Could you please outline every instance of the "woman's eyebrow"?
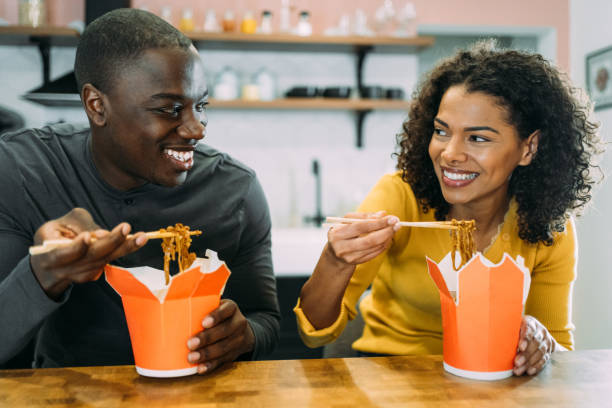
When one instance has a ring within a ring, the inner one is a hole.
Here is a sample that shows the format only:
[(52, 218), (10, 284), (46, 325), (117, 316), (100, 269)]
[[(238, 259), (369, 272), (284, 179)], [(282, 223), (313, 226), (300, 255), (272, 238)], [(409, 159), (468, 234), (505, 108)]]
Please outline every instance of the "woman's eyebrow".
[(447, 128), (449, 127), (448, 124), (438, 118), (434, 118), (434, 121), (437, 122), (443, 126), (447, 127)]
[(464, 131), (490, 131), (499, 134), (499, 133), (500, 132), (495, 129), (488, 126), (476, 126), (472, 127), (468, 127), (464, 128)]

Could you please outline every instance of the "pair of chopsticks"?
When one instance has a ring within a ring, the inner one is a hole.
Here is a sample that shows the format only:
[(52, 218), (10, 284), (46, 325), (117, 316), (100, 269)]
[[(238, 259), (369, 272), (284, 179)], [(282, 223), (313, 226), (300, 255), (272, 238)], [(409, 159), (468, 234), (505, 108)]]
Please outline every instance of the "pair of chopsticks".
[[(416, 227), (427, 228), (450, 229), (452, 230), (460, 228), (456, 225), (452, 225), (454, 224), (450, 221), (428, 222), (411, 222), (401, 221), (396, 224), (402, 227)], [(336, 224), (340, 223), (345, 224), (368, 221), (376, 221), (379, 219), (359, 219), (355, 218), (333, 217), (326, 217), (326, 223), (331, 224)]]
[[(41, 245), (35, 246), (30, 246), (29, 251), (30, 255), (35, 255), (44, 253), (52, 250), (58, 247), (69, 244), (73, 240), (66, 238), (61, 239), (45, 240)], [(145, 233), (148, 239), (159, 239), (168, 238), (179, 234), (175, 232), (165, 232), (153, 231)], [(201, 231), (197, 230), (189, 231), (189, 235), (201, 235)], [(133, 239), (136, 235), (130, 234), (125, 239)], [(91, 241), (95, 241), (96, 237), (91, 237)]]

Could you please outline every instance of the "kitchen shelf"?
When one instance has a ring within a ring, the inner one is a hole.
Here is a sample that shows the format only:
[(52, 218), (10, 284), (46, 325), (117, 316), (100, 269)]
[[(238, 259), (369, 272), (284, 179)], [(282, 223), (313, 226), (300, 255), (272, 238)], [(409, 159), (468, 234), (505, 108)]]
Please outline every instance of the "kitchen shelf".
[(10, 25), (6, 26), (0, 26), (0, 45), (26, 45), (37, 42), (41, 39), (48, 41), (49, 45), (66, 46), (73, 46), (77, 44), (79, 34), (77, 30), (65, 27), (49, 26), (43, 26), (35, 27), (16, 25)]
[(360, 111), (379, 110), (408, 110), (410, 102), (402, 100), (362, 99), (345, 99), (323, 98), (287, 98), (268, 101), (230, 100), (219, 100), (212, 98), (209, 101), (211, 109), (282, 109), (291, 110), (295, 109), (300, 110), (356, 110)]
[(327, 36), (323, 35), (301, 36), (286, 34), (255, 34), (233, 33), (212, 33), (200, 31), (185, 32), (189, 38), (200, 46), (206, 48), (213, 48), (228, 49), (228, 47), (236, 49), (278, 50), (285, 51), (289, 50), (298, 51), (313, 51), (317, 52), (326, 51), (336, 52), (341, 51), (357, 51), (361, 49), (371, 50), (375, 47), (377, 51), (388, 52), (406, 51), (413, 52), (433, 45), (435, 41), (434, 37), (429, 36), (409, 37), (348, 36)]
[[(326, 36), (322, 35), (302, 36), (284, 34), (209, 33), (201, 31), (185, 32), (198, 48), (205, 49), (316, 52), (350, 52), (356, 54), (356, 88), (358, 92), (363, 86), (363, 67), (366, 56), (373, 51), (385, 53), (413, 53), (433, 45), (435, 41), (433, 36), (401, 37), (358, 36)], [(211, 107), (221, 109), (259, 109), (310, 110), (353, 110), (356, 115), (356, 147), (363, 147), (362, 127), (366, 115), (373, 110), (408, 110), (409, 105), (408, 101), (392, 100), (310, 98), (288, 98), (271, 101), (247, 101), (239, 100), (227, 101), (211, 100)], [(77, 44), (79, 35), (78, 31), (65, 27), (44, 26), (38, 27), (14, 26), (0, 26), (0, 45), (21, 45), (34, 44), (38, 46), (42, 60), (43, 85), (40, 89), (47, 89), (50, 82), (50, 46), (73, 46)], [(78, 95), (65, 94), (55, 101), (56, 92), (39, 95), (28, 93), (24, 98), (49, 106), (80, 106)]]

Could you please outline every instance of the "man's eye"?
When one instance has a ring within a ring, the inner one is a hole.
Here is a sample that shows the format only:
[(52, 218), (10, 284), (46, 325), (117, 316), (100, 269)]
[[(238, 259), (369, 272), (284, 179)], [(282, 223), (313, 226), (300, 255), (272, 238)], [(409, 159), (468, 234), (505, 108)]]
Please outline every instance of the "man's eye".
[(203, 102), (198, 104), (197, 104), (195, 108), (196, 108), (196, 111), (200, 112), (204, 112), (206, 109), (207, 104), (208, 106), (208, 102)]
[(159, 109), (158, 111), (164, 114), (169, 115), (173, 117), (177, 117), (181, 111), (182, 110), (182, 106), (178, 105), (173, 105), (175, 106), (164, 107)]

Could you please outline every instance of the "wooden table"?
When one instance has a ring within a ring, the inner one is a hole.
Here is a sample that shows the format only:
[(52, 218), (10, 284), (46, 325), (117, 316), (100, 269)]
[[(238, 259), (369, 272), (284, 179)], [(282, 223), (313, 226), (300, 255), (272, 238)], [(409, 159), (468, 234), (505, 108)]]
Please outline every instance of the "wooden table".
[(141, 407), (173, 406), (190, 407), (347, 407), (382, 406), (413, 407), (432, 406), (455, 407), (608, 407), (612, 406), (612, 350), (599, 350), (558, 353), (544, 370), (536, 377), (516, 377), (494, 382), (473, 381), (453, 376), (443, 371), (441, 356), (420, 356), (303, 360), (287, 360), (233, 363), (207, 376), (194, 376), (171, 379), (153, 379), (139, 376), (131, 366), (19, 370), (0, 370), (0, 406), (5, 407)]

